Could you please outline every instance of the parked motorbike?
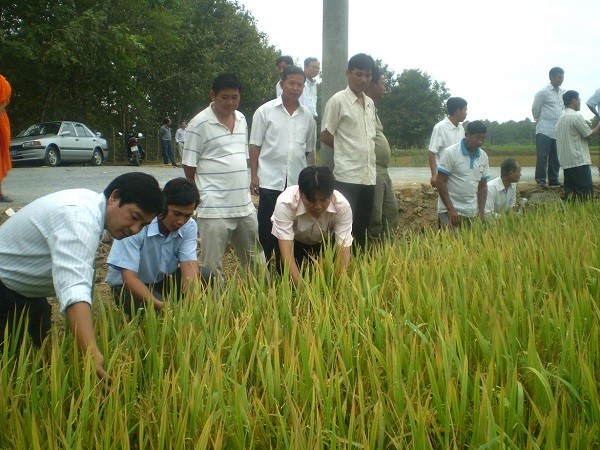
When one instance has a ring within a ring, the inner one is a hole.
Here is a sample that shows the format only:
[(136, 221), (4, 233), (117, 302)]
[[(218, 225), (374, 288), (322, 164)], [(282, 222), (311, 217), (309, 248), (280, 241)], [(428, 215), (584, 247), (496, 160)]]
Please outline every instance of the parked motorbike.
[(137, 133), (133, 132), (127, 133), (118, 132), (119, 136), (123, 137), (125, 144), (127, 157), (130, 165), (140, 166), (141, 162), (145, 159), (146, 154), (141, 145), (140, 141), (143, 137), (142, 133)]

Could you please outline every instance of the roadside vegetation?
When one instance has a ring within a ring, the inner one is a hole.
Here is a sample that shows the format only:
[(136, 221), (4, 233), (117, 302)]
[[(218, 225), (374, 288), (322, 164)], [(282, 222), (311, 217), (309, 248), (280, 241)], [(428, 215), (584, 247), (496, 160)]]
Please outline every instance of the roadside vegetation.
[(1, 448), (229, 448), (598, 448), (600, 444), (600, 400), (598, 396), (600, 365), (600, 232), (599, 204), (571, 205), (558, 202), (535, 208), (520, 216), (512, 215), (492, 224), (461, 231), (458, 235), (430, 230), (405, 235), (353, 262), (347, 276), (335, 276), (329, 252), (323, 265), (306, 276), (307, 283), (295, 291), (286, 280), (274, 283), (238, 278), (219, 294), (210, 290), (173, 303), (160, 317), (151, 312), (129, 324), (101, 289), (96, 291), (97, 334), (114, 382), (109, 389), (97, 383), (91, 361), (82, 359), (59, 327), (54, 327), (51, 344), (35, 352), (27, 341), (16, 358), (6, 349), (0, 357)]

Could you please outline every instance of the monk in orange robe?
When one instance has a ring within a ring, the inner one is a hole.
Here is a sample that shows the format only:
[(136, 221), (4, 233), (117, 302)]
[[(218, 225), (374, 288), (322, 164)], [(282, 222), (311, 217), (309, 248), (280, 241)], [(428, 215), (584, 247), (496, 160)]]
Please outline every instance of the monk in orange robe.
[(0, 202), (9, 203), (13, 201), (2, 193), (1, 182), (6, 176), (8, 172), (12, 167), (12, 161), (10, 155), (10, 144), (11, 140), (10, 125), (8, 116), (5, 110), (9, 103), (12, 89), (10, 85), (4, 76), (0, 75)]

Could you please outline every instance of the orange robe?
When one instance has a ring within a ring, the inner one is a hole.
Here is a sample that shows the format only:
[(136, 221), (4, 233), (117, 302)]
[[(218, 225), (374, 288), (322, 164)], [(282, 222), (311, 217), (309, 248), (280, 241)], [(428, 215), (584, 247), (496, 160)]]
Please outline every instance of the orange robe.
[[(0, 181), (4, 179), (8, 172), (12, 167), (12, 161), (10, 155), (10, 144), (11, 140), (10, 125), (7, 113), (4, 109), (0, 114)], [(0, 106), (5, 102), (9, 103), (12, 89), (7, 80), (0, 74)]]

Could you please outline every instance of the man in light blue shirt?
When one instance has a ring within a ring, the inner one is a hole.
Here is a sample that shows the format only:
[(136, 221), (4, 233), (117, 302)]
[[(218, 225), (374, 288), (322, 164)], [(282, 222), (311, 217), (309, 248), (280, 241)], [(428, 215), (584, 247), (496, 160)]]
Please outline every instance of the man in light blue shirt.
[[(162, 310), (164, 298), (174, 293), (178, 297), (200, 278), (197, 260), (197, 223), (190, 219), (199, 203), (199, 194), (194, 183), (184, 178), (177, 178), (167, 182), (163, 190), (165, 198), (166, 210), (135, 235), (123, 240), (114, 242), (107, 260), (109, 266), (106, 281), (110, 286), (117, 304), (121, 304), (128, 315), (133, 315), (134, 311), (150, 304), (157, 310)], [(208, 279), (209, 273), (202, 273)]]

